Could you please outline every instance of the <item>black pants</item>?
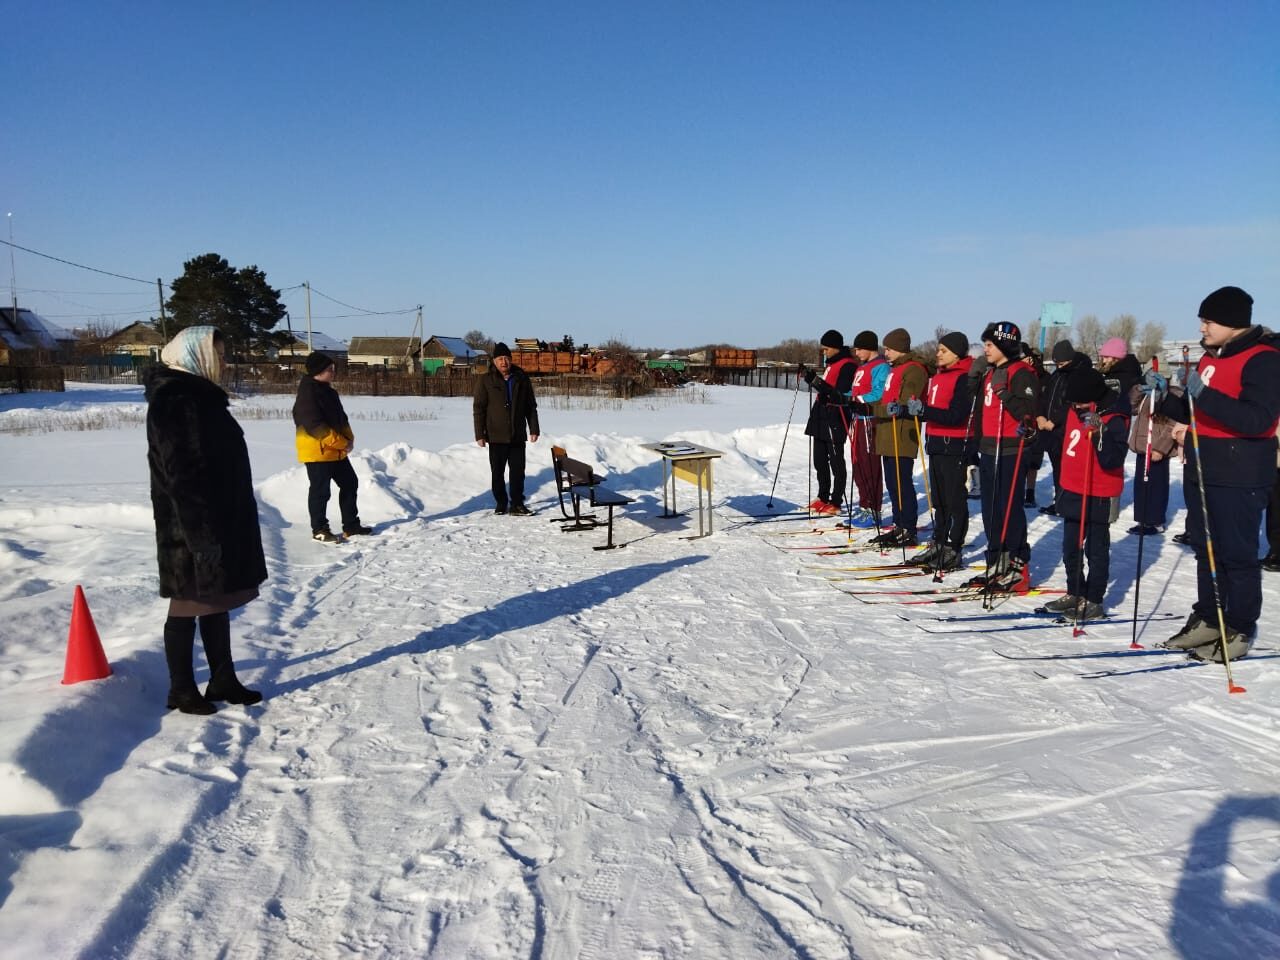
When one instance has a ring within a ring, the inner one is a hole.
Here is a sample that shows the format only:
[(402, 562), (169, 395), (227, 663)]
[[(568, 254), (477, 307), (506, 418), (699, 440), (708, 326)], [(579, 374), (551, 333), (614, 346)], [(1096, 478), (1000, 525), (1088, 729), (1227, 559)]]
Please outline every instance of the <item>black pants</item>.
[[(1230, 629), (1252, 635), (1262, 608), (1261, 567), (1258, 556), (1259, 530), (1271, 487), (1254, 488), (1207, 485), (1204, 490), (1213, 542), (1217, 585), (1222, 604), (1225, 622)], [(1194, 611), (1205, 622), (1216, 626), (1217, 617), (1214, 599), (1214, 577), (1208, 559), (1205, 531), (1205, 520), (1194, 464), (1184, 469), (1184, 487), (1187, 511), (1187, 534), (1196, 554), (1198, 591)]]
[(1266, 534), (1268, 543), (1269, 553), (1280, 554), (1280, 470), (1278, 470), (1276, 480), (1271, 489), (1266, 509)]
[[(1028, 562), (1030, 558), (1023, 499), (1027, 469), (1026, 461), (1018, 456), (1018, 450), (1004, 450), (1000, 455), (981, 453), (980, 460), (981, 498), (984, 526), (988, 543), (987, 560), (993, 563), (1001, 552), (1007, 552), (1013, 557)], [(1015, 493), (1010, 501), (1010, 490)]]
[(930, 486), (932, 493), (935, 516), (934, 541), (947, 544), (957, 551), (961, 550), (966, 540), (969, 522), (969, 512), (967, 496), (966, 455), (960, 454), (934, 454), (930, 456)]
[(892, 519), (894, 528), (907, 530), (914, 534), (918, 524), (918, 501), (913, 479), (914, 458), (905, 457), (882, 456), (885, 484), (889, 494), (892, 511)]
[(350, 529), (360, 524), (357, 503), (358, 479), (348, 458), (335, 461), (310, 462), (305, 464), (310, 484), (308, 499), (308, 506), (312, 531), (316, 532), (329, 529), (327, 509), (331, 494), (330, 483), (336, 483), (339, 490), (338, 497), (343, 530)]
[(1060, 476), (1063, 435), (1055, 430), (1044, 434), (1045, 449), (1050, 461), (1054, 485), (1054, 498), (1052, 502), (1056, 504), (1058, 495), (1061, 489)]
[[(522, 440), (508, 443), (488, 443), (488, 452), (491, 471), (491, 488), (496, 507), (505, 509), (512, 506), (524, 505), (524, 492), (526, 445)], [(509, 468), (510, 479), (510, 496), (508, 497), (506, 477)]]
[(1166, 524), (1170, 490), (1170, 464), (1168, 459), (1152, 460), (1150, 472), (1145, 471), (1145, 452), (1138, 452), (1137, 457), (1134, 484), (1134, 513), (1136, 522), (1143, 525), (1163, 526)]
[(1109, 523), (1091, 521), (1085, 525), (1083, 557), (1088, 569), (1082, 569), (1082, 552), (1080, 548), (1080, 523), (1078, 519), (1066, 518), (1064, 522), (1063, 541), (1063, 556), (1067, 579), (1067, 591), (1070, 596), (1083, 597), (1090, 602), (1101, 604), (1105, 596), (1109, 575), (1109, 560), (1110, 542)]
[(837, 443), (815, 438), (813, 442), (813, 464), (818, 485), (818, 498), (839, 507), (843, 503), (847, 482), (847, 473), (844, 457), (844, 442)]

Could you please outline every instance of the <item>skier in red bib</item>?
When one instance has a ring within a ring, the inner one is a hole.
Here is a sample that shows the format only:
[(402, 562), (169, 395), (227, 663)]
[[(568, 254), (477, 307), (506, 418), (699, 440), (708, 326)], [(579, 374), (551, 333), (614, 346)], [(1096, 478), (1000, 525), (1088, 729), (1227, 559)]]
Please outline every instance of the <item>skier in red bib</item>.
[(810, 412), (805, 432), (813, 441), (813, 465), (818, 485), (818, 496), (809, 506), (814, 513), (837, 516), (840, 512), (847, 484), (847, 474), (844, 458), (844, 445), (849, 431), (847, 411), (844, 407), (845, 399), (851, 387), (856, 365), (839, 331), (833, 329), (825, 332), (820, 340), (825, 366), (821, 372), (799, 365), (799, 373), (817, 394), (817, 399)]
[(1118, 500), (1124, 485), (1124, 464), (1128, 454), (1129, 400), (1107, 386), (1107, 381), (1099, 371), (1085, 367), (1067, 382), (1066, 397), (1068, 405), (1063, 427), (1059, 479), (1062, 487), (1057, 499), (1057, 511), (1064, 520), (1063, 557), (1067, 580), (1067, 594), (1044, 605), (1047, 611), (1067, 615), (1079, 621), (1099, 619), (1105, 615), (1104, 600), (1109, 577), (1110, 525), (1118, 512)]
[[(1222, 661), (1224, 646), (1231, 661), (1249, 654), (1262, 606), (1259, 529), (1276, 472), (1276, 430), (1280, 420), (1280, 350), (1273, 348), (1268, 330), (1252, 324), (1252, 298), (1242, 289), (1230, 285), (1214, 291), (1200, 304), (1199, 315), (1204, 354), (1185, 384), (1189, 398), (1169, 394), (1167, 377), (1151, 371), (1146, 375), (1145, 385), (1155, 409), (1181, 423), (1189, 423), (1193, 403), (1199, 444), (1188, 433), (1184, 447), (1187, 460), (1183, 483), (1187, 512), (1187, 534), (1197, 558), (1197, 598), (1185, 626), (1164, 644), (1166, 648), (1187, 650), (1192, 658)], [(1218, 617), (1219, 602), (1226, 634), (1223, 644)], [(1213, 555), (1209, 554), (1206, 532), (1212, 535)]]

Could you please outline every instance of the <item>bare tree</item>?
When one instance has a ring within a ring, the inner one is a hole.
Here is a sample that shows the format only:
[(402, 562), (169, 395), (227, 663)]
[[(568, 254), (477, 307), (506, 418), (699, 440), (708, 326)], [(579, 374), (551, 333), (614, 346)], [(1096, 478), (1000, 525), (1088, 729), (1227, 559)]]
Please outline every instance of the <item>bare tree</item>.
[(480, 330), (470, 330), (462, 338), (466, 344), (474, 349), (482, 351), (489, 351), (496, 340)]
[(1131, 348), (1137, 334), (1138, 324), (1136, 318), (1129, 314), (1122, 314), (1112, 319), (1106, 326), (1102, 334), (1106, 340), (1116, 336), (1124, 341), (1127, 348)]
[(1152, 357), (1159, 356), (1163, 351), (1163, 342), (1166, 332), (1164, 325), (1152, 322), (1148, 322), (1143, 325), (1136, 352), (1138, 359), (1145, 363)]
[(1075, 330), (1077, 341), (1075, 345), (1077, 350), (1096, 358), (1097, 352), (1105, 338), (1101, 324), (1095, 315), (1090, 314), (1082, 317), (1076, 325)]
[(759, 348), (757, 352), (759, 359), (776, 361), (790, 364), (803, 363), (811, 365), (817, 364), (821, 355), (818, 341), (813, 339), (804, 340), (793, 338), (788, 338), (776, 346)]
[(1040, 340), (1042, 324), (1038, 317), (1028, 323), (1023, 331), (1023, 341), (1037, 351), (1040, 349)]

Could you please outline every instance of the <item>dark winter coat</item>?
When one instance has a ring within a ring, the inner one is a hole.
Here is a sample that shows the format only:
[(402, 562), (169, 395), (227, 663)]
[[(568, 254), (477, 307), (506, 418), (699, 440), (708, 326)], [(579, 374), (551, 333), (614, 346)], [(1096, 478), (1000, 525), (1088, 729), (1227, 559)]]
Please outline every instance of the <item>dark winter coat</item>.
[(1083, 371), (1093, 369), (1092, 360), (1085, 354), (1077, 351), (1069, 364), (1058, 366), (1049, 376), (1048, 383), (1041, 396), (1041, 415), (1054, 424), (1045, 441), (1045, 449), (1060, 448), (1070, 405), (1067, 400), (1068, 386), (1071, 378)]
[(200, 376), (162, 366), (151, 367), (143, 378), (148, 405), (147, 431), (152, 503), (155, 522), (161, 596), (191, 600), (218, 598), (258, 588), (267, 575), (247, 449), (242, 430), (230, 413), (228, 396), (220, 386)]
[(1111, 369), (1105, 372), (1106, 379), (1118, 381), (1120, 395), (1127, 400), (1131, 387), (1142, 380), (1144, 375), (1141, 365), (1134, 354), (1130, 353), (1119, 359)]
[[(1276, 437), (1258, 435), (1270, 432), (1280, 412), (1280, 350), (1272, 349), (1257, 353), (1244, 364), (1241, 380), (1241, 395), (1236, 399), (1207, 385), (1195, 400), (1196, 412), (1202, 411), (1240, 435), (1236, 437), (1199, 437), (1205, 485), (1243, 488), (1270, 488), (1276, 481)], [(1254, 326), (1222, 347), (1207, 351), (1215, 357), (1229, 357), (1270, 341), (1271, 334), (1264, 327)], [(1187, 397), (1169, 394), (1158, 409), (1178, 422), (1190, 423)], [(1194, 480), (1196, 475), (1194, 446), (1189, 435), (1183, 450), (1187, 457), (1184, 477)]]
[(529, 434), (536, 435), (540, 434), (536, 401), (532, 384), (527, 374), (519, 367), (512, 363), (509, 379), (504, 379), (495, 366), (478, 378), (473, 396), (473, 415), (475, 439), (493, 443), (525, 442)]
[(840, 361), (847, 361), (839, 371), (834, 384), (828, 384), (825, 380), (823, 371), (807, 369), (804, 374), (804, 378), (816, 396), (811, 407), (804, 434), (825, 442), (842, 444), (848, 436), (850, 413), (845, 406), (857, 368), (857, 362), (853, 359), (849, 348), (843, 347), (824, 363), (829, 367)]
[(310, 375), (301, 378), (292, 412), (295, 425), (295, 440), (299, 461), (304, 463), (342, 460), (347, 456), (354, 442), (354, 436), (337, 391), (328, 383), (316, 380)]

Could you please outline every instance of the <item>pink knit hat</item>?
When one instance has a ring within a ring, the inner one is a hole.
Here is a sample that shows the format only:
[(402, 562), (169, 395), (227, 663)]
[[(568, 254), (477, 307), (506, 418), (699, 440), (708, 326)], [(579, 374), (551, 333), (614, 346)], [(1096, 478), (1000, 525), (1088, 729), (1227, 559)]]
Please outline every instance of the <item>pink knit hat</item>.
[(1104, 343), (1099, 350), (1099, 358), (1108, 357), (1118, 359), (1123, 359), (1129, 352), (1126, 342), (1122, 338), (1114, 337)]

